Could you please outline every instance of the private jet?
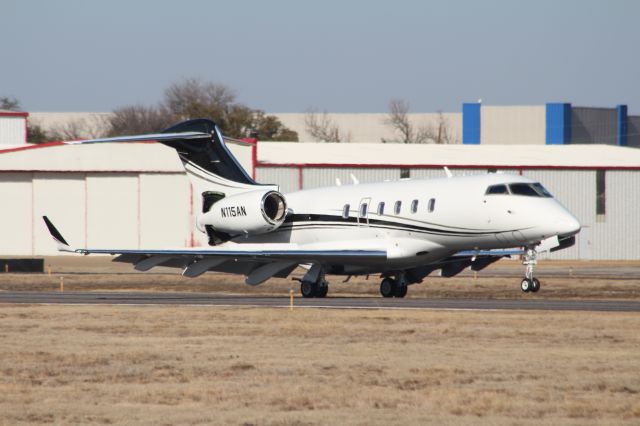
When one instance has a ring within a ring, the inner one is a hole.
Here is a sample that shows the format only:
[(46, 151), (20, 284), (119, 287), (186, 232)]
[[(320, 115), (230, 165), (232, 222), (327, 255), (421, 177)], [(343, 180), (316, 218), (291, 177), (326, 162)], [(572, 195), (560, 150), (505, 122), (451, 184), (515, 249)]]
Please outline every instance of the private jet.
[(420, 283), (430, 274), (438, 270), (443, 277), (453, 277), (467, 268), (477, 272), (507, 256), (521, 256), (526, 274), (519, 284), (522, 292), (538, 292), (541, 282), (533, 275), (539, 252), (562, 250), (573, 245), (581, 226), (577, 219), (550, 194), (541, 183), (522, 176), (495, 173), (469, 176), (453, 176), (448, 170), (444, 178), (347, 185), (306, 190), (283, 194), (277, 185), (260, 184), (250, 177), (230, 152), (218, 127), (210, 120), (196, 119), (180, 123), (158, 134), (67, 142), (75, 144), (108, 143), (131, 143), (153, 140), (175, 149), (196, 193), (201, 197), (202, 208), (196, 219), (196, 227), (208, 237), (208, 247), (152, 249), (98, 248), (73, 248), (45, 215), (44, 221), (59, 250), (83, 254), (108, 254), (116, 256), (113, 261), (131, 263), (136, 270), (147, 271), (158, 266), (180, 268), (184, 277), (196, 277), (208, 271), (243, 274), (247, 285), (255, 286), (273, 277), (286, 278), (299, 266), (306, 271), (300, 280), (300, 291), (303, 297), (325, 297), (329, 291), (326, 275), (346, 276), (380, 275), (380, 294), (385, 297), (405, 297), (409, 285)]

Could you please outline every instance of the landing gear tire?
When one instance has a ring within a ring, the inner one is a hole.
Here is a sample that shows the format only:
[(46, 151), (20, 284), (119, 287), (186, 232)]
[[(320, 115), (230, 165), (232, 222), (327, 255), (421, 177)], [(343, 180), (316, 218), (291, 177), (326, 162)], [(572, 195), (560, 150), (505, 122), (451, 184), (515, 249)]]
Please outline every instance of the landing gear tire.
[(538, 292), (540, 288), (540, 283), (538, 279), (534, 277), (534, 267), (537, 263), (537, 253), (534, 247), (527, 247), (526, 254), (525, 252), (523, 263), (526, 267), (525, 278), (521, 282), (521, 290), (526, 293), (529, 292)]
[(319, 286), (316, 288), (316, 292), (315, 297), (322, 298), (326, 297), (327, 296), (329, 287), (325, 284), (324, 286)]
[(394, 293), (394, 297), (400, 298), (404, 298), (406, 296), (408, 288), (408, 286), (404, 285), (396, 285), (395, 291)]
[(384, 278), (381, 283), (380, 286), (380, 292), (383, 297), (388, 298), (392, 297), (395, 295), (396, 289), (397, 286), (395, 281), (393, 279), (389, 278)]
[(300, 290), (303, 297), (308, 298), (315, 297), (317, 292), (317, 287), (315, 283), (310, 282), (306, 281), (302, 281), (301, 284)]
[(537, 278), (533, 278), (532, 281), (530, 291), (534, 293), (538, 292), (540, 288), (540, 282)]

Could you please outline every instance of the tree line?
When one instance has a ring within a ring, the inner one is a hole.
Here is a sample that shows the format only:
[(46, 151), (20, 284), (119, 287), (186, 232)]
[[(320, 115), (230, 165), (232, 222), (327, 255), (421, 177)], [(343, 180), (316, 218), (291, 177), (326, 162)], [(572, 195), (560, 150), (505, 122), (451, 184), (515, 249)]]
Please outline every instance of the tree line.
[[(107, 137), (152, 133), (156, 133), (178, 122), (195, 118), (208, 118), (217, 123), (224, 135), (235, 138), (253, 137), (265, 141), (298, 141), (298, 133), (284, 126), (277, 117), (238, 102), (236, 92), (227, 85), (205, 81), (194, 78), (188, 78), (172, 84), (165, 89), (162, 100), (155, 105), (129, 105), (117, 108), (105, 116), (74, 120), (50, 129), (44, 129), (37, 123), (29, 121), (27, 131), (29, 143), (39, 143), (52, 141)], [(447, 144), (456, 142), (446, 117), (440, 112), (435, 123), (419, 126), (411, 120), (409, 103), (401, 99), (394, 99), (389, 102), (389, 110), (383, 123), (393, 129), (395, 137), (391, 139), (380, 139), (384, 143), (403, 143), (407, 144), (426, 143)], [(326, 111), (320, 112), (316, 109), (309, 109), (305, 115), (305, 130), (318, 142), (349, 142), (352, 136), (345, 132), (334, 122)], [(21, 110), (20, 102), (14, 97), (0, 97), (0, 109), (15, 111)]]
[[(238, 101), (236, 92), (227, 85), (209, 82), (193, 78), (188, 78), (172, 84), (164, 91), (163, 99), (156, 105), (129, 105), (117, 108), (109, 115), (92, 119), (73, 120), (63, 125), (45, 130), (36, 123), (28, 123), (28, 143), (39, 143), (51, 141), (83, 139), (88, 136), (94, 138), (152, 133), (156, 133), (181, 121), (197, 118), (208, 118), (216, 122), (224, 135), (235, 138), (254, 137), (261, 140), (298, 141), (297, 133), (283, 125), (276, 116), (267, 114), (262, 110), (252, 108)], [(0, 109), (15, 111), (21, 110), (20, 102), (14, 97), (0, 97)]]
[[(380, 138), (382, 143), (394, 143), (417, 144), (429, 143), (444, 144), (457, 143), (447, 119), (441, 111), (438, 112), (436, 122), (428, 125), (418, 125), (410, 119), (410, 106), (407, 101), (400, 99), (392, 99), (389, 103), (389, 110), (382, 122), (393, 130), (395, 137), (391, 139)], [(309, 109), (305, 116), (305, 130), (318, 142), (350, 142), (351, 135), (345, 132), (334, 122), (326, 111), (320, 112), (316, 109)]]

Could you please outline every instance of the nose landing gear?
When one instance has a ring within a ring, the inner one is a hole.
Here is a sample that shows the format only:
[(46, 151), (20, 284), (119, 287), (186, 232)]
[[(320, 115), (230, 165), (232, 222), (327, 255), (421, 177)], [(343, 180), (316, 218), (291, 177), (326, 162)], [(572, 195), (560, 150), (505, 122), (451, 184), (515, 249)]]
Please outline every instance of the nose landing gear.
[(537, 263), (537, 251), (533, 248), (528, 248), (524, 257), (523, 263), (526, 267), (525, 278), (521, 282), (521, 290), (526, 293), (531, 292), (535, 293), (539, 291), (540, 287), (540, 281), (534, 277), (534, 267)]

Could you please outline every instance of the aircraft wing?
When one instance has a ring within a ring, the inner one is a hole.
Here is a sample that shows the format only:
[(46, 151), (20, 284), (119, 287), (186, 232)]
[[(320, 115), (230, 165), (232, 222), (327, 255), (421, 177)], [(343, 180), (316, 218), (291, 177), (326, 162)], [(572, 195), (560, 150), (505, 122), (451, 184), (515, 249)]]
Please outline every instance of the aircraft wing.
[(256, 285), (273, 276), (285, 277), (300, 264), (311, 263), (332, 263), (353, 264), (368, 263), (388, 259), (386, 250), (371, 246), (361, 247), (343, 245), (335, 249), (312, 248), (292, 243), (252, 244), (233, 244), (218, 246), (214, 249), (204, 248), (156, 249), (80, 248), (72, 248), (49, 219), (44, 215), (44, 221), (59, 251), (83, 254), (100, 254), (119, 255), (113, 261), (132, 263), (137, 270), (145, 271), (157, 266), (183, 268), (183, 276), (196, 277), (209, 270), (245, 274), (247, 284)]

